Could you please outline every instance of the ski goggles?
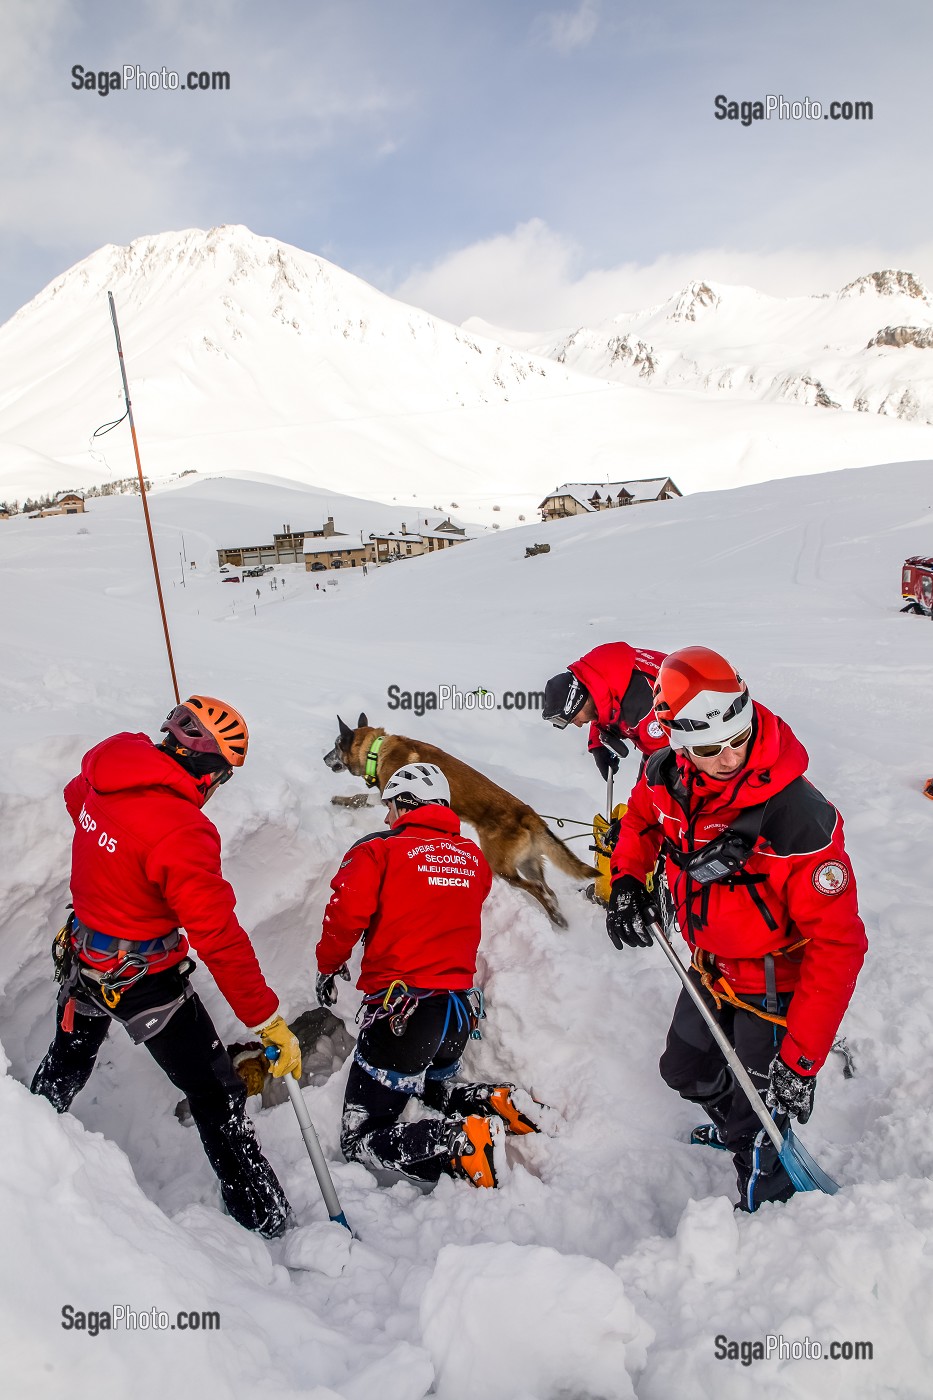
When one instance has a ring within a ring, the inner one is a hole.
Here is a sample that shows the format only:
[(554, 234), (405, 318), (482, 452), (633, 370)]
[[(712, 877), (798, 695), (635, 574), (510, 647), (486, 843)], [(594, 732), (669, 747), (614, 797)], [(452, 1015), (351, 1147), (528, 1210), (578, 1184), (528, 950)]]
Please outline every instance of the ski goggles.
[(712, 758), (720, 755), (725, 748), (730, 747), (737, 750), (749, 741), (752, 733), (752, 726), (748, 726), (745, 730), (726, 741), (718, 743), (691, 745), (685, 745), (686, 751), (693, 756), (703, 758)]

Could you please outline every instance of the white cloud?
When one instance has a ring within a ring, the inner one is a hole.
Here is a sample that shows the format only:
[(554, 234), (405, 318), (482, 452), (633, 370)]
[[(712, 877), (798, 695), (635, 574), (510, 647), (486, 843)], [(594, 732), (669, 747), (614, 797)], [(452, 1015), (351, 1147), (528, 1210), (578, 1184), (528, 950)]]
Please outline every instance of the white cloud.
[(612, 267), (583, 269), (579, 247), (550, 229), (541, 219), (533, 219), (516, 227), (515, 231), (471, 244), (446, 256), (427, 269), (416, 269), (389, 290), (399, 298), (457, 323), (474, 315), (504, 328), (542, 331), (597, 323), (624, 311), (634, 311), (659, 303), (693, 279), (749, 286), (779, 296), (806, 295), (833, 291), (859, 275), (885, 267), (908, 268), (933, 288), (933, 241), (909, 246), (863, 244), (841, 248), (752, 251), (712, 247), (661, 255), (649, 263), (627, 262)]
[(586, 46), (592, 39), (599, 24), (599, 7), (596, 0), (581, 0), (576, 9), (540, 17), (548, 44), (557, 51), (565, 53)]

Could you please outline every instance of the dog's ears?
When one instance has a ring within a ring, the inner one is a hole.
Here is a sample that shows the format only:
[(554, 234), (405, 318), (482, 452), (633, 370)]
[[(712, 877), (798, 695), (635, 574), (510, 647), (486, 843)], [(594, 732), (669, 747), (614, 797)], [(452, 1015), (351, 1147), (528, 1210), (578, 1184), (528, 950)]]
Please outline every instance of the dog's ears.
[(338, 715), (338, 721), (340, 738), (345, 741), (352, 740), (354, 732)]
[(358, 721), (358, 727), (368, 727), (369, 723), (368, 719), (365, 712), (361, 712)]

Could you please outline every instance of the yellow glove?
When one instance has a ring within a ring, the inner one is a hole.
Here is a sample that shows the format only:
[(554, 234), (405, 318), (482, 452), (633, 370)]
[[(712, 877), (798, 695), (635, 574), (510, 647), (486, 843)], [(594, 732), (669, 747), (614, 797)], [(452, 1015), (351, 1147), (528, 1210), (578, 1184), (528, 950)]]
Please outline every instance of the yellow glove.
[(291, 1073), (296, 1080), (301, 1076), (301, 1053), (299, 1043), (282, 1016), (276, 1015), (264, 1026), (256, 1029), (264, 1046), (275, 1046), (280, 1052), (279, 1057), (270, 1063), (272, 1076), (278, 1078)]

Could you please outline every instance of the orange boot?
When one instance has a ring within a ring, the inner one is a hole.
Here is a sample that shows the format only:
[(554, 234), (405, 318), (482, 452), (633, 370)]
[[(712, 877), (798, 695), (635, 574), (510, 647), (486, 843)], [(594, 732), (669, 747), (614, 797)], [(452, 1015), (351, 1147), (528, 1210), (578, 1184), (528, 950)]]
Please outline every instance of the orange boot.
[[(488, 1100), (489, 1110), (505, 1122), (507, 1133), (521, 1135), (538, 1132), (539, 1128), (529, 1115), (535, 1102), (528, 1094), (518, 1091), (511, 1085), (505, 1085), (495, 1088), (490, 1094)], [(521, 1110), (512, 1096), (517, 1094), (526, 1101), (522, 1106), (526, 1111)]]
[(463, 1120), (451, 1142), (451, 1167), (454, 1175), (463, 1176), (477, 1187), (494, 1188), (499, 1185), (494, 1160), (494, 1142), (503, 1129), (498, 1122), (479, 1115), (472, 1115)]

